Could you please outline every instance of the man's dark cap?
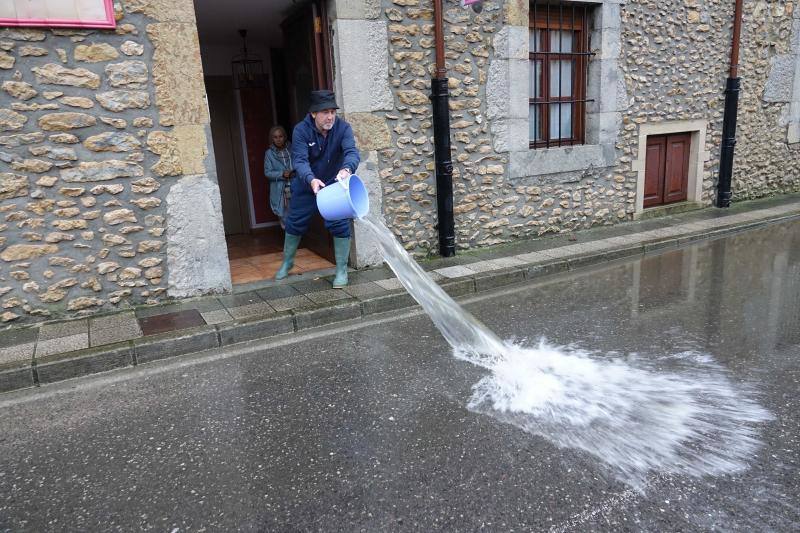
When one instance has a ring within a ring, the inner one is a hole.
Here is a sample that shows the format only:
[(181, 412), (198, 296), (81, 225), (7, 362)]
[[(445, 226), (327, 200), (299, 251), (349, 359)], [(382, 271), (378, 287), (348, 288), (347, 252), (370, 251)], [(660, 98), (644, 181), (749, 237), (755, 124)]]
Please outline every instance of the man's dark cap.
[(339, 109), (336, 103), (335, 92), (328, 90), (317, 90), (310, 93), (310, 103), (309, 112), (311, 113), (329, 109)]

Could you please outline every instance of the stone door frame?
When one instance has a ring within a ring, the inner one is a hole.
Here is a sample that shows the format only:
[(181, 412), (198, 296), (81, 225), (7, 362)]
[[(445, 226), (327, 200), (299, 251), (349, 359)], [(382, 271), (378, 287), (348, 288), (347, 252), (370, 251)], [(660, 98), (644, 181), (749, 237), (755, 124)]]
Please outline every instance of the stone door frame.
[[(395, 109), (394, 95), (389, 84), (389, 37), (387, 20), (381, 16), (382, 10), (380, 2), (376, 0), (329, 0), (328, 21), (333, 28), (334, 84), (340, 111), (345, 119), (351, 124), (361, 156), (361, 163), (356, 172), (368, 190), (370, 205), (369, 214), (382, 221), (382, 198), (383, 192), (378, 171), (378, 151), (392, 147), (391, 136), (385, 113)], [(351, 253), (351, 264), (358, 268), (383, 264), (383, 260), (374, 236), (356, 222), (353, 229), (353, 245)]]
[(691, 133), (691, 145), (689, 159), (687, 202), (702, 203), (703, 179), (704, 164), (710, 159), (710, 152), (706, 150), (707, 120), (693, 120), (691, 121), (676, 121), (648, 124), (641, 124), (639, 128), (638, 157), (631, 162), (632, 170), (637, 172), (636, 201), (634, 217), (640, 216), (644, 211), (643, 203), (644, 195), (647, 137), (654, 135), (665, 135), (679, 133)]

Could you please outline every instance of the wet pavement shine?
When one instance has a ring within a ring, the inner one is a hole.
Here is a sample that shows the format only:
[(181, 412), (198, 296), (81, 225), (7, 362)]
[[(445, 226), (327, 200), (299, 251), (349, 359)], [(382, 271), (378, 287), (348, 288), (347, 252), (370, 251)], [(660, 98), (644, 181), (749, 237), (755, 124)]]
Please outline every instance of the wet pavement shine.
[(698, 478), (653, 472), (643, 493), (617, 480), (612, 467), (579, 450), (556, 447), (544, 439), (465, 408), (472, 387), (486, 372), (452, 357), (452, 351), (424, 314), (416, 313), (379, 319), (244, 350), (220, 350), (31, 390), (0, 395), (0, 531), (630, 531), (787, 531), (800, 529), (800, 399), (800, 222), (774, 225), (719, 240), (519, 286), (468, 301), (464, 306), (502, 338), (533, 345), (543, 336), (557, 345), (574, 345), (613, 357), (636, 356), (654, 359), (686, 351), (708, 354), (775, 416), (758, 428), (763, 444), (744, 473)]

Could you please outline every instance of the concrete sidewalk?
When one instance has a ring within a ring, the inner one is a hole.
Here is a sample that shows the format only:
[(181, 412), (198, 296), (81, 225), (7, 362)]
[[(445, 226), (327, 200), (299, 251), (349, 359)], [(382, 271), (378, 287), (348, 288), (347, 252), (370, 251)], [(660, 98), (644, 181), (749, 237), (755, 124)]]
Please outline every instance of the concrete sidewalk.
[[(170, 357), (367, 317), (383, 312), (412, 307), (416, 304), (387, 267), (351, 272), (349, 286), (343, 290), (332, 289), (330, 277), (291, 276), (285, 281), (237, 286), (235, 294), (183, 300), (158, 306), (146, 306), (75, 320), (50, 322), (27, 327), (11, 328), (0, 333), (0, 393)], [(626, 257), (631, 257), (777, 222), (800, 218), (800, 195), (795, 194), (771, 199), (738, 203), (728, 210), (708, 209), (583, 231), (574, 237), (558, 236), (524, 241), (462, 254), (454, 258), (426, 261), (421, 264), (450, 295), (457, 297), (522, 282), (526, 280)]]

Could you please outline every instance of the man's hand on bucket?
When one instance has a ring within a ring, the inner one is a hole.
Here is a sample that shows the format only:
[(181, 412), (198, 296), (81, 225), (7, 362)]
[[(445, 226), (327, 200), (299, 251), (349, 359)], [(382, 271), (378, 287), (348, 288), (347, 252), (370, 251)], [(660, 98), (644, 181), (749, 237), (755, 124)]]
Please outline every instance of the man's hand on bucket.
[(347, 178), (351, 176), (352, 172), (347, 168), (343, 168), (337, 173), (336, 180), (342, 180)]
[(320, 189), (325, 187), (325, 183), (322, 181), (316, 178), (315, 178), (311, 180), (310, 186), (315, 195), (316, 194), (318, 193)]

